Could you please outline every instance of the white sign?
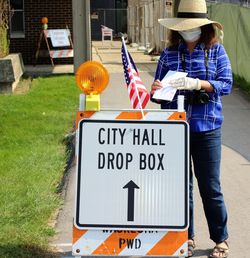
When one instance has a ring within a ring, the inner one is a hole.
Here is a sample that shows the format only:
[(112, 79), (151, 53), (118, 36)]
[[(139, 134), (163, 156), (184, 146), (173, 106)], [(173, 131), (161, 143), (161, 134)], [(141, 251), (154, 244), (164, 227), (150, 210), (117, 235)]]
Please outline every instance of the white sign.
[(141, 230), (145, 229), (152, 230), (185, 230), (188, 225), (188, 180), (189, 158), (188, 131), (188, 124), (182, 121), (108, 120), (84, 120), (80, 121), (79, 126), (77, 192), (75, 223), (76, 227), (83, 229), (126, 229)]
[(49, 30), (49, 35), (51, 39), (52, 45), (54, 47), (63, 47), (70, 46), (70, 44), (68, 36), (69, 36), (67, 30), (65, 29), (56, 29), (54, 30)]

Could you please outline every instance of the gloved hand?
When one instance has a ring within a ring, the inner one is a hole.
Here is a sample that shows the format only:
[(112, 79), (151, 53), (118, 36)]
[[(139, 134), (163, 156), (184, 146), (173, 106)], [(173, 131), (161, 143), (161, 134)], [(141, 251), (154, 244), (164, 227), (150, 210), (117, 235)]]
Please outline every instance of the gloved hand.
[(183, 78), (174, 79), (169, 81), (169, 85), (180, 90), (200, 90), (201, 88), (201, 81), (198, 79), (197, 78), (195, 79), (187, 77), (183, 77)]

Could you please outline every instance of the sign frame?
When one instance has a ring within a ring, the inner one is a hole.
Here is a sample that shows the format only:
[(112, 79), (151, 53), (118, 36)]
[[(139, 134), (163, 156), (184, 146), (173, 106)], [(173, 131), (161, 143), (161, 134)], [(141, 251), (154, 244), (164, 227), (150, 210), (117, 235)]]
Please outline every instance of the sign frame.
[[(149, 230), (172, 231), (183, 231), (187, 229), (188, 225), (189, 218), (189, 214), (188, 207), (189, 207), (188, 200), (189, 184), (188, 180), (189, 162), (189, 127), (186, 121), (182, 120), (163, 120), (165, 121), (157, 120), (158, 121), (150, 120), (117, 120), (95, 119), (81, 119), (78, 126), (79, 130), (77, 152), (78, 157), (77, 172), (77, 181), (76, 204), (75, 218), (74, 220), (75, 226), (80, 229), (106, 229), (137, 230)], [(184, 208), (185, 214), (184, 224), (180, 226), (173, 226), (166, 225), (162, 226), (156, 225), (125, 225), (117, 224), (113, 225), (93, 224), (81, 224), (79, 220), (79, 210), (81, 200), (80, 196), (81, 182), (81, 159), (82, 155), (81, 151), (82, 141), (82, 131), (81, 129), (84, 123), (98, 123), (98, 122), (107, 124), (108, 123), (112, 123), (143, 124), (176, 124), (180, 124), (184, 125), (185, 137), (184, 149), (185, 154), (184, 169), (185, 184), (184, 195)]]
[[(66, 29), (45, 29), (41, 30), (38, 42), (37, 49), (35, 55), (35, 64), (36, 66), (39, 57), (49, 57), (51, 61), (52, 66), (54, 66), (54, 62), (53, 59), (62, 58), (70, 58), (74, 57), (74, 49), (73, 42), (71, 36), (70, 29), (69, 31), (68, 26), (66, 26)], [(68, 43), (64, 46), (53, 46), (52, 41), (51, 35), (51, 31), (61, 31), (63, 30), (66, 37), (67, 34), (69, 45)], [(45, 50), (41, 49), (43, 38), (45, 41), (47, 49)]]

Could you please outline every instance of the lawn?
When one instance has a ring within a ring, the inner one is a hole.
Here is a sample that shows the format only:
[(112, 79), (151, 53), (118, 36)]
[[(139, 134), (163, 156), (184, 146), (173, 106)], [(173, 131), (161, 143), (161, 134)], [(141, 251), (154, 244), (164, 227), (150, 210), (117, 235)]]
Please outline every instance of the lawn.
[(47, 250), (49, 237), (54, 234), (53, 228), (49, 226), (49, 221), (59, 206), (62, 201), (58, 188), (64, 173), (67, 161), (66, 148), (63, 141), (65, 136), (72, 128), (78, 106), (78, 99), (79, 93), (73, 76), (56, 76), (58, 77), (38, 78), (33, 80), (29, 91), (21, 94), (0, 95), (0, 216), (0, 257), (48, 257)]

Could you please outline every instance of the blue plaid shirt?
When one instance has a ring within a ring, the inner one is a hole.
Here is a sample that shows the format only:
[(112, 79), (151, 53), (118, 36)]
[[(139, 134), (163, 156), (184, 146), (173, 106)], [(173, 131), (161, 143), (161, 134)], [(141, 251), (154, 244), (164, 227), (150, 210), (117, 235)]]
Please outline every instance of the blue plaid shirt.
[[(192, 105), (187, 103), (187, 96), (194, 93), (186, 90), (178, 90), (172, 102), (165, 101), (161, 101), (161, 109), (177, 109), (177, 96), (180, 94), (185, 96), (185, 109), (187, 113), (187, 119), (190, 126), (190, 132), (202, 132), (212, 130), (220, 127), (223, 121), (221, 96), (227, 95), (231, 92), (232, 84), (232, 75), (231, 64), (223, 46), (218, 43), (214, 44), (208, 51), (208, 63), (207, 67), (208, 73), (208, 78), (206, 78), (205, 51), (204, 44), (197, 44), (192, 54), (189, 53), (185, 44), (181, 43), (178, 48), (167, 48), (163, 51), (159, 60), (155, 76), (155, 80), (162, 80), (169, 70), (176, 71), (185, 71), (188, 73), (188, 77), (197, 78), (204, 80), (208, 80), (215, 90), (211, 93), (208, 93), (210, 99), (208, 104), (196, 104)], [(182, 56), (184, 57), (185, 65), (183, 65)]]

